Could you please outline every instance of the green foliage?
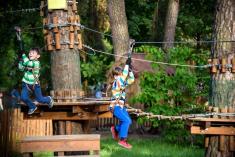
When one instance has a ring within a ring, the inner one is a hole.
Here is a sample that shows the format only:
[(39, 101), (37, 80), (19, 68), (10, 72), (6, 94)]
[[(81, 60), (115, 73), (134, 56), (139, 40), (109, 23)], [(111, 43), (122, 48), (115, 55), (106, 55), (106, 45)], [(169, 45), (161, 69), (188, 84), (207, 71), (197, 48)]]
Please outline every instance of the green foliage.
[(82, 62), (81, 65), (81, 71), (83, 80), (88, 80), (89, 84), (91, 85), (95, 85), (99, 82), (104, 82), (106, 78), (105, 74), (108, 69), (108, 67), (105, 63), (107, 62), (107, 57), (103, 56), (89, 56), (89, 62)]
[(177, 24), (176, 35), (178, 39), (190, 39), (203, 40), (201, 39), (210, 40), (211, 38), (212, 28), (211, 26), (213, 22), (214, 14), (213, 10), (214, 10), (215, 1), (213, 0), (203, 0), (197, 1), (199, 0), (192, 0), (188, 1), (186, 0), (182, 0), (180, 6), (180, 10), (178, 18), (179, 19)]
[[(138, 96), (133, 99), (133, 102), (139, 102), (144, 104), (148, 107), (148, 111), (149, 111), (155, 114), (170, 115), (179, 115), (189, 113), (199, 112), (203, 112), (204, 106), (196, 103), (196, 99), (199, 97), (207, 97), (209, 81), (209, 73), (203, 69), (191, 69), (193, 68), (174, 66), (175, 67), (153, 63), (152, 66), (156, 72), (145, 72), (141, 77), (141, 92)], [(166, 59), (168, 63), (176, 64), (180, 64), (182, 65), (189, 64), (190, 61), (194, 60), (196, 63), (196, 65), (202, 65), (207, 64), (205, 59), (198, 55), (198, 51), (196, 51), (192, 48), (188, 47), (178, 47), (170, 49), (168, 54), (166, 54), (160, 49), (155, 47), (149, 46), (142, 46), (136, 49), (136, 51), (140, 50), (148, 53), (146, 57), (147, 59), (159, 62), (164, 62)], [(181, 121), (176, 121), (172, 122), (164, 120), (165, 121), (158, 121), (152, 118), (153, 126), (162, 128), (164, 134), (167, 139), (176, 141), (181, 142), (184, 138), (188, 138), (188, 134), (186, 132), (184, 127), (185, 123)], [(202, 54), (206, 55), (209, 53), (206, 51), (201, 51)], [(169, 68), (174, 74), (170, 75), (168, 74)], [(141, 119), (140, 122), (144, 122), (144, 119)]]

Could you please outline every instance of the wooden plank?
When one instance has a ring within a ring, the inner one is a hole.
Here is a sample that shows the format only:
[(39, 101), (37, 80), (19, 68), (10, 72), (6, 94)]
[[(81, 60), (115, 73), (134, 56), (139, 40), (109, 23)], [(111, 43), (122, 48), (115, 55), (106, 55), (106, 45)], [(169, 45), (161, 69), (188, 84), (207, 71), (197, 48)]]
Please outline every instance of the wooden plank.
[(192, 126), (191, 129), (191, 134), (199, 134), (214, 135), (235, 135), (235, 128), (233, 127), (210, 127), (206, 129), (202, 129), (198, 126)]
[(53, 135), (53, 122), (54, 121), (50, 120), (50, 125), (49, 126), (50, 130), (49, 135)]
[(54, 141), (62, 141), (67, 140), (67, 141), (71, 140), (71, 141), (75, 140), (74, 141), (78, 140), (81, 141), (94, 140), (98, 140), (100, 139), (100, 135), (98, 134), (82, 134), (78, 135), (61, 135), (45, 136), (28, 136), (23, 139), (22, 142), (37, 141), (49, 141), (47, 142)]
[(109, 111), (109, 106), (111, 105), (107, 104), (103, 104), (105, 105), (99, 105), (95, 106), (95, 107), (93, 111), (96, 112), (102, 112)]
[(109, 111), (98, 115), (98, 118), (113, 118), (113, 116), (112, 112)]
[[(75, 106), (79, 105), (77, 106), (82, 105), (101, 105), (110, 104), (111, 101), (79, 101), (75, 102), (54, 102), (54, 106)], [(48, 106), (47, 104), (43, 104), (39, 103), (36, 105), (41, 106)], [(20, 104), (24, 106), (26, 106), (26, 103), (25, 105), (22, 101)]]
[(68, 151), (80, 151), (95, 150), (99, 150), (100, 148), (100, 143), (101, 142), (93, 140), (95, 141), (62, 141), (64, 142), (59, 141), (55, 141), (47, 142), (49, 141), (43, 142), (27, 142), (21, 143), (21, 152), (32, 152), (49, 151), (57, 152)]
[(59, 135), (64, 135), (65, 133), (65, 122), (63, 121), (59, 121), (58, 123)]
[(231, 123), (235, 123), (235, 119), (226, 119), (212, 118), (190, 118), (189, 120), (193, 121), (193, 122), (197, 121), (208, 122), (206, 121), (211, 122), (218, 122)]
[(72, 133), (72, 123), (73, 122), (69, 121), (64, 122), (66, 123), (66, 127), (65, 130), (66, 128), (66, 133), (67, 135), (71, 135)]
[(61, 152), (58, 152), (58, 156), (64, 156), (64, 152), (63, 151), (59, 151)]
[(73, 106), (72, 109), (72, 113), (76, 113), (85, 112), (80, 106)]

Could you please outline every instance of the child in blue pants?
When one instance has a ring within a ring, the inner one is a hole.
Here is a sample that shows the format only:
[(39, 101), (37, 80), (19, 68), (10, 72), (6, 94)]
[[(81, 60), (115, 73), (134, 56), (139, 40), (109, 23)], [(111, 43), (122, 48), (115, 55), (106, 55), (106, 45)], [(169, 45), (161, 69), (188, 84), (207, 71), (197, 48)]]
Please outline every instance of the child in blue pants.
[(52, 108), (53, 106), (53, 101), (52, 97), (48, 96), (46, 97), (42, 96), (41, 87), (40, 88), (39, 77), (40, 63), (38, 59), (40, 58), (40, 53), (38, 48), (32, 48), (29, 52), (28, 58), (23, 52), (22, 57), (22, 61), (19, 62), (18, 67), (20, 70), (24, 72), (24, 75), (22, 81), (23, 82), (22, 84), (21, 99), (24, 103), (28, 105), (29, 109), (28, 113), (29, 115), (34, 113), (37, 108), (37, 107), (32, 101), (29, 96), (31, 94), (29, 93), (34, 93), (37, 101), (40, 103), (43, 103), (48, 104), (49, 108)]
[(125, 90), (126, 87), (134, 82), (134, 75), (132, 71), (130, 70), (131, 62), (131, 58), (128, 58), (125, 66), (123, 71), (121, 67), (116, 67), (113, 71), (114, 80), (112, 84), (112, 101), (110, 107), (113, 112), (113, 115), (120, 121), (119, 125), (113, 126), (111, 127), (112, 137), (117, 141), (119, 137), (119, 141), (118, 144), (123, 147), (129, 149), (133, 148), (132, 147), (127, 141), (128, 133), (129, 126), (130, 126), (132, 122), (130, 117), (126, 109), (125, 104), (125, 98), (126, 94), (124, 90)]

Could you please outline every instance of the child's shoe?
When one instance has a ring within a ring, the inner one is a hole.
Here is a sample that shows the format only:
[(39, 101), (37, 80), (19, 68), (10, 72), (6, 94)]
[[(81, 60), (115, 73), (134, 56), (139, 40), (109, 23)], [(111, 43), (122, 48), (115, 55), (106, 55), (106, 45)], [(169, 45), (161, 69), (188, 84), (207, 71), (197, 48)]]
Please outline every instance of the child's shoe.
[(119, 145), (127, 149), (131, 149), (132, 147), (133, 146), (126, 142), (128, 141), (125, 140), (120, 140), (118, 143)]
[(34, 108), (30, 109), (29, 108), (28, 115), (29, 115), (33, 114), (37, 109), (37, 107)]
[(52, 97), (50, 96), (48, 96), (50, 99), (51, 100), (49, 104), (48, 105), (49, 108), (52, 108), (54, 103), (54, 101)]
[(118, 140), (118, 134), (116, 130), (115, 131), (115, 126), (111, 126), (110, 131), (111, 129), (112, 137), (114, 140)]

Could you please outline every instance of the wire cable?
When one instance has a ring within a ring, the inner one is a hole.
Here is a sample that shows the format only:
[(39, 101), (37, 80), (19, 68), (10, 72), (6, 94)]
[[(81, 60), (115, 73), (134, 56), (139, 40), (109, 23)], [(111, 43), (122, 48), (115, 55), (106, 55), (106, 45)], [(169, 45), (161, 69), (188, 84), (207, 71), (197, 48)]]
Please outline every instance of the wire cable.
[[(163, 65), (176, 66), (183, 67), (198, 68), (207, 68), (212, 66), (210, 64), (206, 65), (191, 65), (183, 64), (171, 63), (161, 62), (149, 60), (142, 59), (132, 58), (132, 60), (134, 60), (144, 62), (159, 64)], [(106, 52), (98, 50), (95, 49), (87, 45), (83, 44), (84, 47), (93, 51), (104, 54), (108, 55), (113, 56), (124, 58), (128, 59), (127, 58), (129, 57), (121, 55), (113, 54)]]

